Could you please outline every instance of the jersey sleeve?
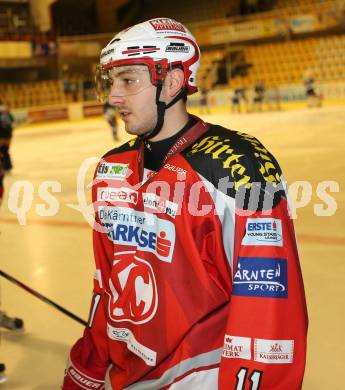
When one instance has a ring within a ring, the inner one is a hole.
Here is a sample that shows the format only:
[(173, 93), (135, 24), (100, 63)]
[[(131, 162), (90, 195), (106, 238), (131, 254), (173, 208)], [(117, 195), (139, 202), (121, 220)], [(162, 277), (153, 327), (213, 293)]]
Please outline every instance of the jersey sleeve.
[(253, 181), (239, 188), (236, 195), (235, 228), (234, 239), (234, 256), (232, 282), (232, 295), (224, 340), (219, 377), (219, 389), (252, 390), (301, 390), (306, 356), (307, 315), (304, 290), (293, 224), (289, 215), (287, 195), (283, 185), (280, 169), (273, 157), (266, 152), (264, 162), (258, 158), (249, 159), (247, 166)]
[(100, 390), (104, 389), (105, 375), (110, 363), (108, 352), (107, 341), (106, 321), (104, 307), (104, 281), (109, 274), (110, 266), (110, 255), (112, 252), (111, 244), (97, 217), (96, 216), (93, 232), (93, 247), (96, 266), (96, 270), (94, 276), (94, 285), (88, 324), (84, 331), (83, 335), (74, 345), (71, 350), (66, 367), (64, 381), (62, 388), (63, 390), (96, 389)]

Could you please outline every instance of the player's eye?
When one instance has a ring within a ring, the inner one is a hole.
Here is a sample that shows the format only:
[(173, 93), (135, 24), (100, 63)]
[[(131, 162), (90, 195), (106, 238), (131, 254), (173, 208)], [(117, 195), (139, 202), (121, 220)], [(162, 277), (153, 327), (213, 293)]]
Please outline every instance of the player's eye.
[(125, 78), (124, 80), (125, 84), (129, 86), (134, 85), (138, 83), (138, 79), (134, 78)]

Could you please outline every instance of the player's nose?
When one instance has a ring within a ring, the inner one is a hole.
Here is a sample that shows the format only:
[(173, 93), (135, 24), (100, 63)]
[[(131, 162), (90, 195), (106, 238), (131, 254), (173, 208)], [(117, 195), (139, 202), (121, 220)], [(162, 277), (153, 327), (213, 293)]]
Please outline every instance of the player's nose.
[(111, 89), (109, 93), (109, 103), (115, 106), (122, 105), (124, 104), (125, 99), (125, 95), (120, 87), (118, 82), (113, 82)]
[(124, 105), (125, 100), (125, 96), (121, 96), (114, 94), (111, 92), (109, 96), (109, 103), (113, 105), (114, 106), (118, 107), (119, 106)]

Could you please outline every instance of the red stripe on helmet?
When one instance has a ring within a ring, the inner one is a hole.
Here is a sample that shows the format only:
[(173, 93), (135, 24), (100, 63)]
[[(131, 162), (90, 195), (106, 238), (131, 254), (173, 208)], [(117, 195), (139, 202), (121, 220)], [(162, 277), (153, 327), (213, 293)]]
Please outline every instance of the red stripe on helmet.
[(122, 54), (130, 54), (138, 52), (145, 52), (154, 51), (158, 51), (161, 49), (159, 48), (146, 48), (142, 49), (131, 49), (123, 51), (122, 50)]

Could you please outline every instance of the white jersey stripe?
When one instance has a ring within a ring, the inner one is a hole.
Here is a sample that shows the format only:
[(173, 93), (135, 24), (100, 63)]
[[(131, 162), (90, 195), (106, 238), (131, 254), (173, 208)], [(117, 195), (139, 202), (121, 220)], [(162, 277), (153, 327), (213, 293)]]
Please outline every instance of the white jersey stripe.
[(193, 372), (185, 377), (179, 381), (172, 384), (169, 388), (171, 390), (184, 390), (188, 389), (203, 390), (218, 389), (218, 375), (219, 369), (217, 366), (216, 368), (208, 369), (200, 371)]
[(230, 265), (233, 276), (234, 273), (233, 266), (234, 244), (235, 236), (234, 238), (235, 226), (235, 199), (232, 198), (226, 195), (215, 187), (214, 185), (201, 175), (199, 173), (198, 175), (212, 198), (216, 209), (217, 214), (220, 220), (222, 227), (223, 243), (224, 249)]
[[(221, 358), (222, 348), (220, 348), (215, 350), (198, 355), (194, 357), (182, 361), (175, 366), (169, 369), (159, 378), (155, 380), (151, 380), (141, 381), (127, 387), (123, 390), (156, 390), (171, 384), (171, 389), (180, 390), (188, 388), (187, 385), (194, 389), (206, 390), (212, 388), (218, 388), (208, 384), (213, 383), (218, 383), (218, 368), (207, 369), (207, 367), (220, 363)], [(175, 383), (176, 379), (188, 373), (189, 371), (191, 373)], [(193, 370), (201, 368), (205, 366), (205, 370), (193, 371)], [(194, 385), (199, 384), (200, 381), (200, 386), (205, 385), (204, 387), (195, 387)]]

